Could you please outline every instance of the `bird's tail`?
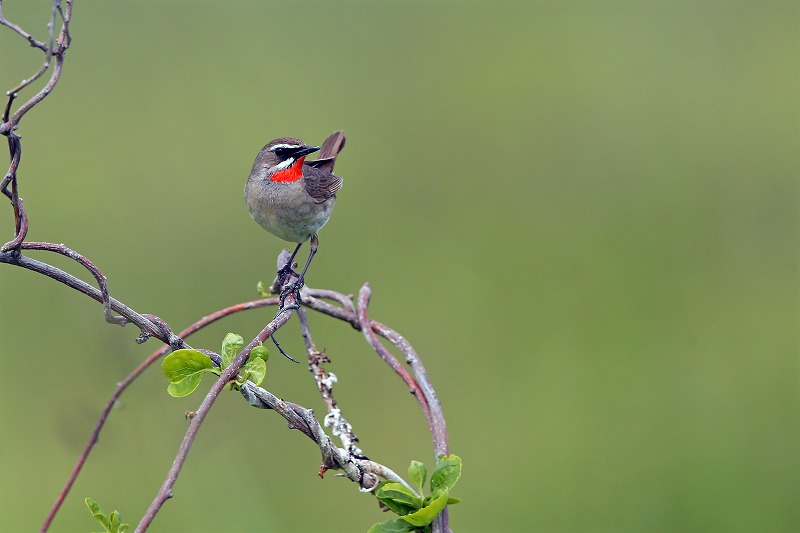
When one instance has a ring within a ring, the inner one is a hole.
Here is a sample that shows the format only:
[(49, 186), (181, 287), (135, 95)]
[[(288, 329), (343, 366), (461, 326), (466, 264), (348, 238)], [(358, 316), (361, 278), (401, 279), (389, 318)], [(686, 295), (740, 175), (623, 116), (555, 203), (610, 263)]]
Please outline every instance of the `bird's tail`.
[(336, 158), (345, 145), (345, 136), (343, 131), (339, 130), (332, 133), (328, 137), (324, 142), (320, 150), (318, 159), (310, 162), (306, 161), (305, 164), (309, 165), (327, 172), (332, 173), (335, 163)]

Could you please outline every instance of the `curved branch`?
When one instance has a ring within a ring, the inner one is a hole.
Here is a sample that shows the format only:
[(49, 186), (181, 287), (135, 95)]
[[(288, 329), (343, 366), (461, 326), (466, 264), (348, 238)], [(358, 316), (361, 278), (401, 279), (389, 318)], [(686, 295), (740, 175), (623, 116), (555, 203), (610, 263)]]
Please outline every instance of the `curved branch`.
[(367, 312), (367, 307), (369, 302), (370, 292), (369, 284), (365, 283), (359, 293), (358, 300), (358, 317), (362, 326), (361, 330), (366, 340), (381, 358), (408, 386), (410, 392), (414, 395), (421, 407), (432, 432), (434, 431), (434, 427), (431, 418), (428, 400), (422, 392), (416, 380), (410, 374), (383, 345), (372, 330)]
[[(43, 66), (35, 76), (22, 82), (8, 93), (10, 100), (16, 98), (18, 91), (24, 88), (37, 78), (49, 66), (50, 56), (55, 57), (55, 64), (51, 76), (46, 85), (26, 102), (18, 108), (16, 112), (5, 120), (0, 126), (0, 135), (9, 135), (16, 128), (23, 116), (52, 92), (59, 80), (61, 75), (66, 52), (71, 43), (71, 37), (69, 31), (69, 25), (71, 18), (73, 0), (65, 0), (66, 7), (61, 11), (59, 0), (54, 5), (54, 9), (60, 13), (62, 18), (62, 26), (54, 46), (48, 47), (37, 41), (35, 45), (24, 31), (21, 35), (25, 36), (33, 46), (40, 48), (39, 43), (46, 47), (43, 49), (48, 55)], [(19, 33), (15, 28), (6, 23), (5, 25), (10, 27)]]
[[(45, 263), (21, 255), (17, 255), (12, 252), (0, 252), (0, 263), (10, 264), (22, 267), (47, 276), (103, 304), (104, 297), (101, 291), (76, 277), (62, 270)], [(185, 346), (185, 342), (166, 328), (143, 315), (142, 315), (110, 296), (108, 300), (110, 308), (141, 329), (145, 335), (154, 337), (176, 348)]]
[(104, 311), (104, 315), (107, 322), (123, 326), (129, 321), (123, 316), (114, 316), (111, 310), (110, 303), (110, 298), (106, 278), (94, 264), (84, 256), (62, 244), (56, 244), (44, 242), (24, 242), (19, 245), (21, 249), (39, 250), (53, 252), (67, 257), (74, 260), (89, 271), (97, 281), (100, 289)]
[(336, 447), (315, 418), (312, 411), (296, 404), (279, 399), (268, 391), (248, 381), (241, 389), (241, 393), (250, 404), (257, 408), (274, 410), (288, 421), (290, 429), (297, 429), (314, 441), (320, 449), (323, 460), (320, 471), (320, 477), (328, 470), (336, 469), (344, 472), (346, 477), (360, 486), (362, 491), (370, 492), (376, 488), (379, 482), (378, 477), (398, 482), (404, 485), (416, 495), (416, 491), (404, 480), (389, 468), (365, 458), (360, 458), (355, 456), (347, 450)]

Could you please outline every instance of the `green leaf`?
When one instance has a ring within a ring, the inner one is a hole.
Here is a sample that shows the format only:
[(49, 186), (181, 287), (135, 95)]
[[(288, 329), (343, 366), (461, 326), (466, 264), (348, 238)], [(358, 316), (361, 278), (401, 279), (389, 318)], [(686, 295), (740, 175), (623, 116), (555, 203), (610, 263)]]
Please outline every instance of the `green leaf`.
[(106, 531), (112, 531), (111, 527), (111, 523), (106, 516), (102, 511), (98, 504), (90, 498), (86, 498), (85, 501), (91, 513), (98, 522), (103, 526)]
[(217, 372), (208, 356), (196, 350), (186, 349), (181, 349), (173, 352), (162, 361), (162, 372), (171, 382), (168, 388), (168, 393), (174, 397), (186, 396), (195, 390), (201, 381), (204, 372)]
[(447, 501), (447, 505), (451, 505), (455, 504), (460, 503), (461, 500), (459, 498), (449, 497)]
[(377, 523), (370, 527), (367, 533), (405, 533), (413, 531), (418, 528), (401, 519), (394, 519), (381, 523)]
[(447, 458), (442, 454), (440, 456), (435, 469), (431, 476), (431, 494), (434, 498), (438, 498), (442, 493), (449, 492), (457, 482), (461, 474), (461, 459), (455, 455), (451, 455)]
[(244, 344), (242, 337), (234, 333), (228, 333), (223, 340), (221, 353), (222, 359), (222, 369), (227, 368), (235, 358), (238, 353)]
[(263, 358), (257, 357), (244, 365), (242, 372), (244, 379), (241, 384), (244, 384), (244, 381), (248, 380), (252, 381), (255, 385), (260, 386), (264, 380), (266, 373), (266, 363)]
[(262, 298), (266, 298), (269, 297), (269, 292), (262, 281), (258, 281), (257, 284), (256, 289), (258, 293)]
[(412, 513), (402, 516), (402, 520), (403, 520), (417, 527), (421, 527), (431, 523), (439, 514), (446, 507), (449, 496), (447, 492), (444, 492), (438, 497), (434, 499), (426, 506)]
[(97, 503), (89, 497), (85, 498), (85, 502), (90, 511), (93, 516), (103, 514), (101, 509)]
[(110, 514), (110, 520), (112, 531), (116, 532), (119, 531), (121, 518), (121, 514), (115, 510)]
[(408, 474), (411, 481), (418, 489), (421, 495), (427, 475), (426, 466), (421, 462), (412, 459), (408, 470)]
[(266, 363), (268, 360), (270, 355), (268, 349), (262, 344), (258, 344), (260, 345), (254, 347), (251, 351), (249, 356), (248, 361), (252, 361), (253, 359), (258, 358), (262, 359)]
[(399, 483), (393, 482), (387, 482), (381, 484), (374, 494), (378, 500), (395, 513), (402, 516), (413, 512), (420, 508), (422, 504), (421, 500), (417, 497), (406, 487)]

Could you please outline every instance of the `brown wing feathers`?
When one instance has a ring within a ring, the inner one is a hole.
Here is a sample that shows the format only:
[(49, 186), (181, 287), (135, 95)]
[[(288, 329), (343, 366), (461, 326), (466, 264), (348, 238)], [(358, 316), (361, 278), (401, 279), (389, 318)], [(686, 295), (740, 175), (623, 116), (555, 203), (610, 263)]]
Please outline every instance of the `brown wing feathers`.
[(307, 191), (315, 203), (321, 203), (335, 195), (342, 185), (342, 179), (332, 174), (336, 158), (345, 145), (345, 137), (343, 131), (335, 131), (327, 138), (320, 149), (320, 155), (317, 160), (304, 163), (310, 167), (304, 171), (305, 182)]

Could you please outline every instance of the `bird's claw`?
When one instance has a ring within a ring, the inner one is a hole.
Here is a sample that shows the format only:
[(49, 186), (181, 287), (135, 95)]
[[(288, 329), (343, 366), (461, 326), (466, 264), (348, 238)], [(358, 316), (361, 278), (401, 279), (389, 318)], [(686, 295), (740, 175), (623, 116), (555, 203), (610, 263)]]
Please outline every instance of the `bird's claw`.
[(301, 290), (304, 285), (304, 279), (300, 278), (294, 283), (286, 287), (281, 291), (280, 296), (280, 306), (282, 310), (286, 299), (290, 294), (294, 294), (296, 305), (302, 303)]
[(299, 277), (299, 274), (294, 270), (291, 262), (288, 262), (277, 272), (279, 276), (285, 276), (290, 275), (295, 277)]

